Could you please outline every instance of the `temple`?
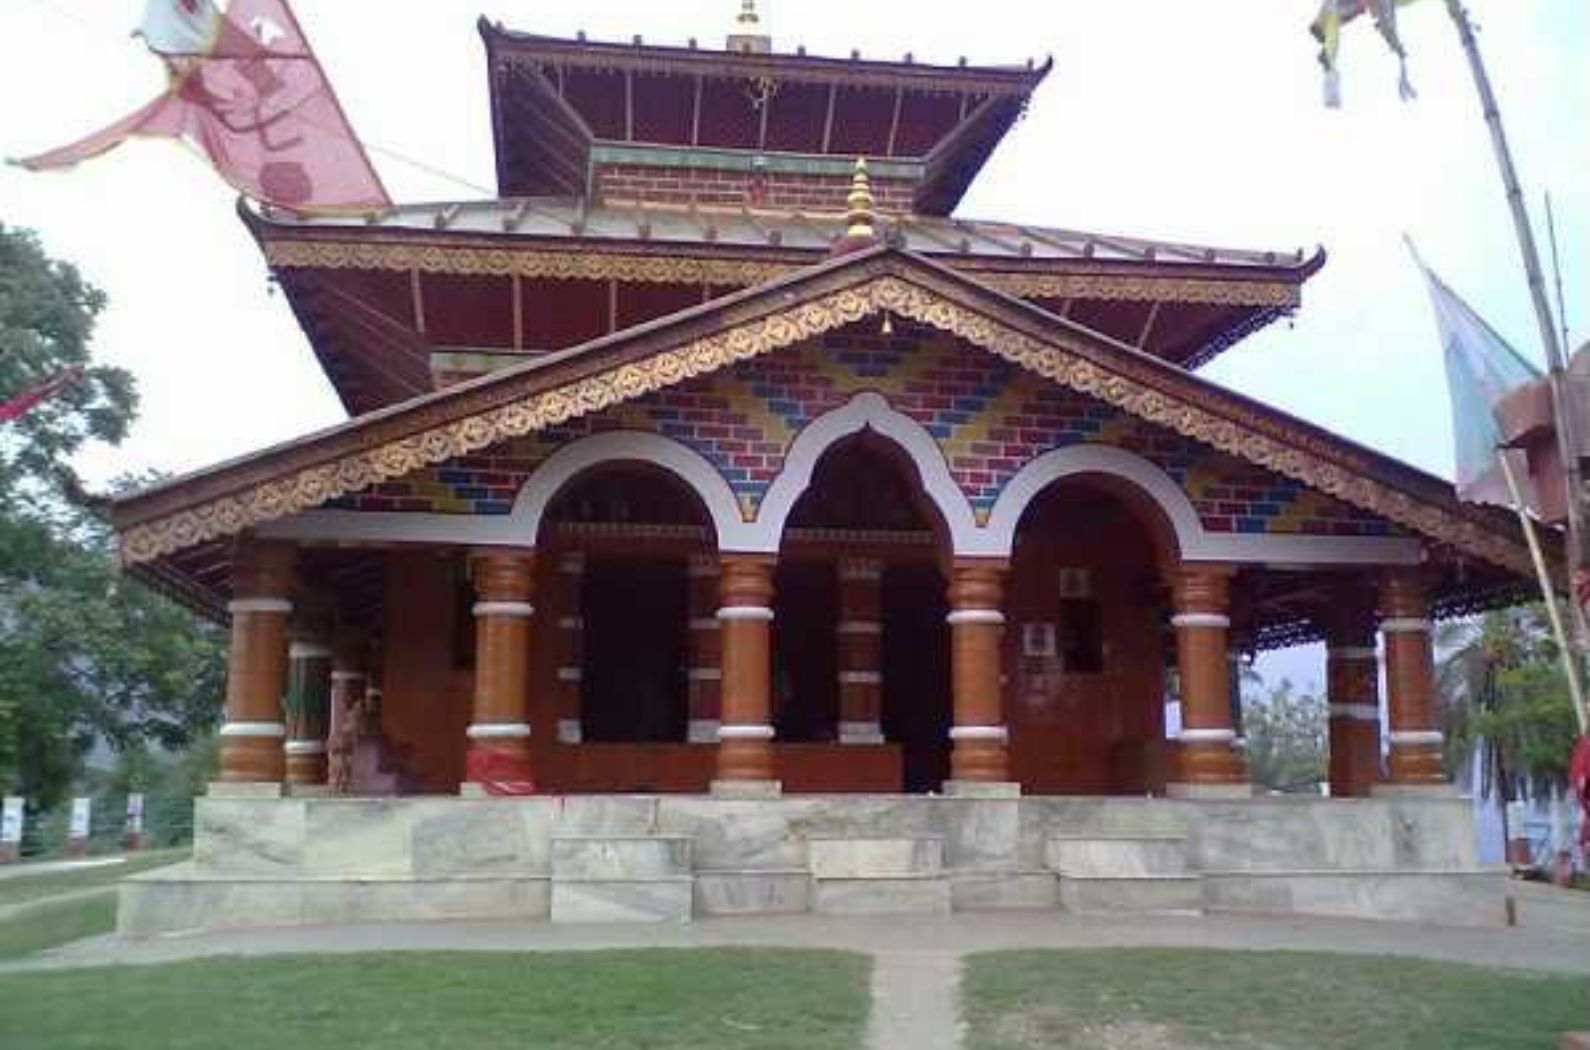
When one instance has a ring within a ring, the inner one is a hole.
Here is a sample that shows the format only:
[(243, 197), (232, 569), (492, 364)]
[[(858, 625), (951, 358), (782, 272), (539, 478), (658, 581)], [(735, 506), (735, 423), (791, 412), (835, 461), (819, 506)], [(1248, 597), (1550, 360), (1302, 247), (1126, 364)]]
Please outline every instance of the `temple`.
[[(1521, 534), (1505, 515), (1458, 503), (1450, 484), (1203, 379), (1199, 367), (1298, 306), (1324, 253), (1236, 250), (956, 217), (956, 204), (1051, 68), (940, 66), (779, 52), (747, 3), (723, 49), (547, 38), (482, 22), (500, 196), (331, 219), (244, 206), (242, 216), (350, 417), (341, 425), (117, 499), (111, 513), (130, 572), (232, 628), (219, 780), (199, 806), (197, 856), (189, 869), (128, 884), (122, 928), (439, 915), (597, 918), (995, 907), (1200, 907), (1501, 921), (1475, 856), (1466, 804), (1445, 785), (1430, 636), (1433, 620), (1513, 600), (1531, 569)], [(1328, 644), (1330, 800), (1254, 798), (1244, 759), (1238, 679), (1244, 657), (1314, 639)]]

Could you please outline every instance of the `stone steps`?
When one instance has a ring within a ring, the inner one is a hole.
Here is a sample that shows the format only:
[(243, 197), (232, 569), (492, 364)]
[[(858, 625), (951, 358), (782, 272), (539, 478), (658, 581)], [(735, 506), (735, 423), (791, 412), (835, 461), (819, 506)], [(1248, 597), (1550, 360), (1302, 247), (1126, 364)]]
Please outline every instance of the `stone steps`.
[(650, 834), (609, 834), (605, 835), (554, 835), (551, 840), (551, 869), (550, 918), (556, 922), (682, 922), (692, 918), (695, 882), (691, 869), (690, 838)]
[(1203, 877), (1191, 869), (1187, 836), (1171, 834), (1129, 835), (1052, 835), (1045, 843), (1045, 862), (1058, 877), (1058, 897), (1061, 908), (1078, 913), (1141, 912), (1198, 912), (1204, 909)]
[(943, 840), (939, 836), (851, 837), (810, 837), (807, 842), (811, 910), (821, 914), (852, 915), (903, 914), (948, 914), (952, 909), (952, 886), (943, 869)]

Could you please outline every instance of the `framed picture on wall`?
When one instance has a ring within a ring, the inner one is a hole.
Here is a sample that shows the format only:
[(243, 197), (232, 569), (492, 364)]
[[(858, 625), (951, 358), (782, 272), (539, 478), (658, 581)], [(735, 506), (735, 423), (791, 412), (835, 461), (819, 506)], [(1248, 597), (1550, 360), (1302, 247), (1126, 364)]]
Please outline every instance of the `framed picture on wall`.
[(1046, 622), (1030, 622), (1022, 625), (1022, 656), (1027, 657), (1052, 658), (1057, 655), (1056, 624)]

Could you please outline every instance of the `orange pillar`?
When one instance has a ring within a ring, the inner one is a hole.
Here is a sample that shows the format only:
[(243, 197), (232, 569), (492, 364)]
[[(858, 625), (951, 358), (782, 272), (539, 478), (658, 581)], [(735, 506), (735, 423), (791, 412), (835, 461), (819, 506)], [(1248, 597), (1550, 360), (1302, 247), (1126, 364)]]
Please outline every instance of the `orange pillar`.
[(1245, 761), (1236, 746), (1236, 737), (1231, 718), (1231, 686), (1228, 653), (1230, 570), (1220, 566), (1184, 565), (1175, 576), (1175, 612), (1171, 621), (1176, 633), (1182, 716), (1179, 778), (1170, 787), (1170, 793), (1189, 797), (1243, 795), (1249, 792)]
[(688, 565), (688, 722), (687, 739), (690, 743), (716, 744), (721, 723), (721, 680), (720, 623), (715, 614), (719, 601), (719, 568), (716, 556), (704, 555), (690, 558)]
[(1327, 623), (1327, 689), (1329, 720), (1329, 781), (1331, 797), (1355, 797), (1368, 795), (1379, 778), (1380, 737), (1379, 690), (1379, 658), (1375, 643), (1375, 625), (1372, 599), (1354, 592), (1336, 594), (1336, 603)]
[(776, 784), (772, 749), (770, 624), (773, 618), (771, 603), (773, 592), (772, 559), (764, 556), (727, 555), (721, 558), (719, 582), (720, 605), (716, 615), (720, 625), (721, 664), (721, 724), (718, 731), (717, 783), (732, 790), (754, 784)]
[(947, 617), (951, 632), (952, 696), (953, 713), (950, 793), (959, 786), (1008, 782), (1008, 733), (1002, 713), (1002, 673), (1001, 640), (1005, 618), (1002, 611), (1005, 562), (981, 561), (954, 565), (947, 595), (950, 610)]
[(837, 628), (840, 713), (837, 737), (841, 744), (883, 744), (884, 740), (881, 723), (881, 584), (883, 564), (875, 560), (846, 559), (839, 562), (839, 595), (840, 617)]
[(285, 736), (282, 704), (285, 691), (288, 661), (286, 627), (290, 612), (295, 550), (284, 544), (247, 540), (237, 543), (233, 553), (233, 596), (228, 608), (231, 618), (231, 645), (228, 668), (225, 722), (220, 730), (220, 782), (280, 786), (284, 773), (283, 741)]
[(1425, 788), (1445, 785), (1443, 742), (1436, 699), (1429, 605), (1417, 570), (1401, 569), (1388, 572), (1383, 581), (1380, 600), (1386, 665), (1389, 752), (1386, 781), (1395, 788)]
[(508, 795), (533, 793), (528, 722), (530, 620), (533, 614), (534, 551), (529, 549), (493, 549), (475, 554), (472, 564), (476, 601), (473, 610), (476, 620), (476, 659), (474, 701), (466, 761), (466, 791)]

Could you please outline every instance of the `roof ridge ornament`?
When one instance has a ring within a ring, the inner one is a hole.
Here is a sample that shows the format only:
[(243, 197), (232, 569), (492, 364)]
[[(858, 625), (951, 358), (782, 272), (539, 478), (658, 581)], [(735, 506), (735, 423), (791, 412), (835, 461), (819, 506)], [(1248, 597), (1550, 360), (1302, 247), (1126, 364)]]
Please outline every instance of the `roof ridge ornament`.
[(769, 54), (772, 49), (771, 36), (761, 27), (761, 20), (756, 8), (756, 0), (741, 0), (741, 9), (735, 20), (735, 25), (727, 37), (726, 44), (727, 50), (731, 52), (755, 54)]
[(874, 209), (875, 202), (871, 187), (867, 161), (864, 156), (858, 156), (854, 164), (850, 189), (847, 197), (846, 228), (844, 235), (836, 241), (833, 250), (836, 255), (858, 250), (878, 242), (879, 238), (876, 227)]

